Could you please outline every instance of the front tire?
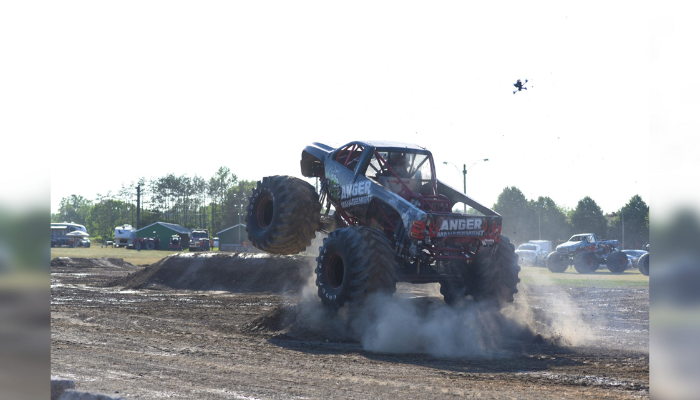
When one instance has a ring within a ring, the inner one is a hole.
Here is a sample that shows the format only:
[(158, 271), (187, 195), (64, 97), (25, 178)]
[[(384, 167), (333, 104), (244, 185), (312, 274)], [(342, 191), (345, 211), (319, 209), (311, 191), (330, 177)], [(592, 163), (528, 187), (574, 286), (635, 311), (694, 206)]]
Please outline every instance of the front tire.
[(584, 251), (577, 254), (574, 258), (574, 267), (578, 273), (583, 274), (587, 274), (592, 273), (596, 271), (598, 267), (598, 261), (594, 254), (588, 251)]
[(627, 255), (619, 250), (608, 255), (606, 262), (607, 268), (613, 273), (623, 273), (627, 269), (628, 263)]
[(155, 246), (155, 243), (152, 241), (148, 241), (146, 244), (146, 249), (149, 250), (154, 250)]
[(305, 250), (315, 236), (315, 232), (319, 229), (321, 205), (318, 200), (318, 196), (313, 186), (306, 182), (297, 178), (286, 176), (271, 176), (259, 181), (249, 200), (246, 219), (246, 229), (249, 239), (254, 246), (268, 253), (284, 255), (295, 254)]
[(352, 305), (360, 302), (371, 293), (382, 292), (390, 294), (395, 293), (397, 277), (396, 272), (398, 265), (390, 242), (382, 232), (368, 227), (358, 226), (352, 226), (332, 231), (324, 241), (317, 258), (316, 277), (316, 284), (318, 288), (318, 295), (325, 306), (333, 310), (337, 310), (347, 304)]
[(638, 263), (638, 268), (640, 272), (641, 273), (646, 276), (649, 276), (649, 254), (647, 253), (648, 254), (644, 254), (639, 258)]
[(555, 273), (561, 273), (565, 272), (568, 267), (569, 259), (568, 261), (568, 256), (561, 254), (557, 252), (551, 252), (547, 257), (545, 261), (545, 265), (550, 272)]
[(141, 250), (143, 246), (142, 242), (139, 241), (134, 244), (134, 249), (137, 250)]

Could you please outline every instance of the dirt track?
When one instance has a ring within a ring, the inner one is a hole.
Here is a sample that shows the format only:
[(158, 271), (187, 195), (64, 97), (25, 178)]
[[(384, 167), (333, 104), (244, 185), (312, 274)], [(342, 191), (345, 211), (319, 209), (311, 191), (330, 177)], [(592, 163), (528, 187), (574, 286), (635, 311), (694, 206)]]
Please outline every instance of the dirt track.
[(445, 306), (432, 285), (401, 285), (392, 299), (376, 299), (355, 319), (325, 315), (307, 282), (313, 267), (302, 257), (229, 256), (207, 253), (192, 257), (171, 257), (143, 270), (117, 259), (53, 259), (51, 269), (52, 375), (75, 380), (76, 389), (105, 393), (134, 399), (173, 398), (189, 399), (270, 398), (438, 398), (453, 397), (506, 398), (648, 398), (648, 289), (561, 288), (549, 284), (521, 286), (515, 305), (495, 314), (470, 303), (456, 309)]

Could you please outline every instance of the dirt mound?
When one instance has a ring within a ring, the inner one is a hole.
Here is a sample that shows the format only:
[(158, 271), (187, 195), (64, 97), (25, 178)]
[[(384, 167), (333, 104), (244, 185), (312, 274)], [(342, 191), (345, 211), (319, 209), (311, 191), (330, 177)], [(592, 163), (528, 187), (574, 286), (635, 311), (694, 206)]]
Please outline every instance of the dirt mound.
[(279, 256), (266, 254), (205, 252), (191, 254), (187, 253), (175, 254), (141, 270), (110, 282), (108, 286), (121, 286), (127, 289), (162, 289), (217, 290), (239, 292), (275, 292), (298, 291), (304, 286), (313, 266), (308, 258), (301, 256)]

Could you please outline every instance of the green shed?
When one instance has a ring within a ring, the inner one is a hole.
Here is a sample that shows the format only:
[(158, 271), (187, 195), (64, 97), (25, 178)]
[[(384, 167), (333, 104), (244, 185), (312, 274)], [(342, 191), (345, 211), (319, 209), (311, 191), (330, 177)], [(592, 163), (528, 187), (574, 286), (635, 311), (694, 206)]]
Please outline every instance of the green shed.
[(240, 244), (245, 241), (246, 242), (248, 241), (248, 237), (245, 224), (238, 224), (231, 227), (225, 229), (216, 233), (219, 238), (219, 248), (223, 244)]
[(176, 224), (161, 222), (156, 222), (152, 224), (140, 229), (136, 233), (136, 237), (151, 237), (153, 238), (158, 237), (160, 240), (160, 250), (168, 250), (169, 243), (171, 236), (176, 234), (180, 236), (185, 248), (187, 248), (187, 243), (189, 243), (191, 230)]

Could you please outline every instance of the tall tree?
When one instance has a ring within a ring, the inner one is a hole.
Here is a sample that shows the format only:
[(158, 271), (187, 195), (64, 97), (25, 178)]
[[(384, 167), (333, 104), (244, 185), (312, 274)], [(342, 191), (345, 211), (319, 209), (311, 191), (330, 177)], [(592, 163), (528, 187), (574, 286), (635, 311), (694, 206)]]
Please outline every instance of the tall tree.
[(571, 214), (571, 223), (574, 233), (594, 233), (599, 237), (605, 237), (607, 232), (607, 221), (601, 209), (593, 199), (588, 196), (586, 196), (578, 202), (576, 207)]
[(90, 213), (87, 219), (87, 227), (92, 236), (98, 236), (105, 240), (113, 237), (115, 227), (129, 222), (132, 209), (134, 205), (130, 203), (126, 203), (119, 200), (108, 198), (104, 198), (91, 208)]
[(208, 193), (212, 201), (212, 232), (225, 227), (223, 217), (224, 217), (223, 206), (225, 202), (227, 194), (230, 188), (237, 184), (238, 180), (237, 176), (231, 173), (230, 169), (227, 167), (220, 167), (214, 175), (209, 181), (208, 189)]
[(565, 211), (560, 207), (549, 197), (540, 196), (537, 200), (530, 200), (528, 205), (531, 218), (531, 226), (529, 230), (531, 238), (539, 238), (541, 233), (542, 240), (550, 240), (554, 242), (561, 242), (566, 240), (571, 234), (571, 228), (567, 220)]
[(59, 207), (58, 213), (52, 215), (52, 222), (74, 222), (78, 224), (85, 225), (92, 206), (92, 201), (87, 199), (82, 196), (74, 194), (67, 198), (62, 198)]
[(634, 195), (625, 206), (622, 207), (614, 216), (608, 229), (608, 238), (622, 240), (623, 236), (622, 231), (624, 220), (624, 244), (626, 248), (633, 248), (640, 249), (647, 243), (649, 243), (649, 234), (648, 219), (649, 207), (639, 195)]
[(528, 240), (530, 235), (531, 219), (529, 212), (528, 202), (523, 193), (516, 186), (506, 187), (499, 195), (496, 202), (493, 207), (494, 211), (498, 212), (503, 218), (502, 233), (508, 237), (514, 243), (520, 243)]

